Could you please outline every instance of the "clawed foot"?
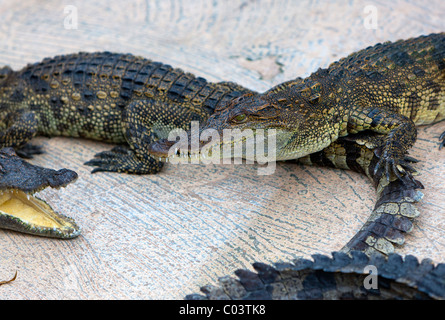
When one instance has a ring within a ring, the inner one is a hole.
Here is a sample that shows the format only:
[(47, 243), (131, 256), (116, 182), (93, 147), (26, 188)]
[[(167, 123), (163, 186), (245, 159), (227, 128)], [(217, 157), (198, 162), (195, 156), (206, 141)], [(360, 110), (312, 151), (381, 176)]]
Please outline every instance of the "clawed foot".
[[(414, 183), (419, 186), (419, 182), (413, 178), (413, 174), (417, 171), (408, 163), (416, 163), (419, 161), (417, 159), (407, 156), (395, 155), (391, 155), (384, 146), (374, 148), (374, 152), (379, 159), (374, 169), (374, 174), (380, 177), (385, 173), (387, 181), (389, 181), (392, 174), (405, 183)], [(445, 131), (439, 137), (440, 142), (439, 147), (440, 151), (445, 145)]]
[(16, 154), (22, 158), (28, 159), (32, 159), (34, 154), (40, 154), (44, 153), (41, 146), (35, 145), (28, 143), (15, 150)]
[(378, 175), (380, 178), (384, 173), (388, 182), (391, 176), (395, 176), (403, 182), (408, 184), (411, 183), (418, 184), (413, 177), (413, 173), (416, 173), (416, 170), (408, 163), (416, 163), (419, 161), (417, 159), (407, 156), (394, 156), (389, 154), (386, 150), (385, 152), (383, 147), (379, 147), (374, 150), (374, 152), (379, 159), (374, 169), (374, 175)]
[(148, 158), (143, 160), (139, 159), (131, 149), (123, 146), (117, 146), (108, 151), (101, 152), (95, 155), (95, 158), (85, 163), (85, 165), (96, 167), (90, 173), (94, 173), (102, 171), (131, 173), (136, 174), (151, 174), (159, 172), (164, 164), (151, 158)]

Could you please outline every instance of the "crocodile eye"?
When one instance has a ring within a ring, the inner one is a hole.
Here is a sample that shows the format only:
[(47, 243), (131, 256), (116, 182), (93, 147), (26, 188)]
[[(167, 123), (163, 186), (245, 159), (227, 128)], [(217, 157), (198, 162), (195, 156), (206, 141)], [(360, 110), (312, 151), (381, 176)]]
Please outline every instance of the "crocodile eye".
[(234, 121), (236, 123), (243, 123), (247, 118), (246, 114), (242, 114), (238, 115), (231, 120)]

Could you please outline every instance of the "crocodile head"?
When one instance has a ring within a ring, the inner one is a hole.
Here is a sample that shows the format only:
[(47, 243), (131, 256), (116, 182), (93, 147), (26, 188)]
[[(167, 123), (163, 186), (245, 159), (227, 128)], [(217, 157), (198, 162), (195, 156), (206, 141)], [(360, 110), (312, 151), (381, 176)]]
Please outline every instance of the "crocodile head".
[(0, 228), (4, 228), (31, 234), (59, 238), (74, 238), (80, 234), (80, 229), (72, 219), (57, 213), (44, 201), (32, 195), (46, 188), (46, 187), (57, 188), (64, 187), (70, 183), (77, 179), (77, 173), (67, 169), (54, 170), (41, 167), (30, 164), (16, 155), (14, 149), (10, 148), (4, 148), (0, 150)]
[[(228, 105), (216, 110), (203, 127), (188, 134), (188, 141), (170, 141), (166, 139), (160, 140), (152, 144), (149, 149), (150, 154), (162, 161), (186, 162), (194, 159), (207, 160), (217, 158), (221, 159), (239, 157), (252, 160), (257, 160), (261, 157), (273, 160), (282, 160), (295, 159), (320, 150), (329, 145), (333, 141), (330, 133), (332, 131), (326, 119), (326, 113), (318, 109), (315, 102), (311, 102), (297, 93), (291, 97), (284, 95), (281, 90), (271, 91), (264, 94), (255, 94), (249, 93), (234, 99)], [(256, 149), (247, 148), (249, 144), (255, 144)]]

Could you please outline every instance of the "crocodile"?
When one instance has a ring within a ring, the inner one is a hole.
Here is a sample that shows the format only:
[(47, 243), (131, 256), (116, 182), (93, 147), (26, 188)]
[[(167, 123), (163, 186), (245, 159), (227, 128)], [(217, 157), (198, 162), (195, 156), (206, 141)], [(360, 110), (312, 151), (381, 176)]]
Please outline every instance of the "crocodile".
[[(237, 84), (230, 82), (211, 83), (204, 79), (165, 64), (129, 54), (105, 52), (81, 53), (61, 55), (28, 65), (17, 72), (6, 66), (0, 69), (0, 148), (14, 148), (17, 154), (24, 158), (31, 158), (36, 154), (42, 153), (42, 148), (28, 142), (35, 136), (67, 136), (93, 139), (117, 145), (110, 150), (99, 153), (85, 164), (94, 167), (92, 173), (101, 171), (122, 172), (134, 174), (154, 174), (161, 170), (163, 163), (150, 156), (146, 150), (150, 143), (160, 138), (166, 137), (170, 129), (178, 127), (188, 129), (190, 121), (205, 121), (213, 111), (234, 98), (251, 91)], [(77, 232), (48, 232), (31, 225), (19, 224), (9, 216), (0, 220), (0, 227), (9, 228), (15, 227), (23, 231), (62, 237), (74, 237)], [(18, 170), (11, 170), (9, 177), (35, 179), (36, 183), (46, 181), (38, 179), (38, 173), (44, 180), (53, 173), (46, 171), (28, 172), (32, 167), (28, 166), (22, 175)], [(16, 188), (21, 186), (8, 186), (9, 181), (3, 175), (4, 188)], [(14, 158), (18, 167), (26, 164)]]
[[(216, 109), (202, 128), (188, 135), (188, 142), (161, 139), (151, 145), (148, 151), (162, 161), (184, 162), (194, 158), (210, 160), (214, 158), (230, 158), (243, 143), (257, 139), (258, 133), (266, 131), (276, 142), (276, 147), (266, 151), (276, 160), (286, 160), (297, 159), (322, 150), (340, 138), (359, 133), (375, 135), (369, 143), (380, 157), (374, 171), (389, 178), (393, 174), (403, 181), (413, 180), (412, 174), (415, 170), (403, 159), (416, 140), (417, 134), (416, 126), (435, 123), (445, 119), (445, 32), (371, 46), (333, 63), (326, 69), (321, 68), (306, 78), (297, 78), (278, 85), (263, 93), (250, 92), (232, 100), (229, 104)], [(229, 139), (224, 139), (224, 130), (238, 130), (244, 133)], [(213, 130), (221, 139), (207, 141), (207, 135), (201, 136), (207, 130)], [(247, 148), (243, 148), (241, 156), (255, 160), (257, 156), (247, 154)], [(440, 137), (440, 147), (445, 146), (445, 131)], [(268, 146), (264, 134), (263, 143)], [(229, 148), (229, 152), (223, 150)]]
[[(323, 277), (345, 277), (346, 269), (356, 275), (364, 273), (361, 267), (351, 268), (355, 260), (348, 260), (347, 268), (342, 269), (337, 260), (346, 261), (345, 255), (350, 256), (359, 252), (372, 259), (389, 255), (389, 259), (378, 263), (381, 268), (394, 270), (383, 275), (382, 281), (391, 280), (394, 285), (408, 286), (416, 292), (416, 297), (445, 298), (444, 265), (432, 266), (431, 262), (421, 262), (421, 266), (428, 264), (428, 274), (413, 271), (418, 264), (409, 256), (405, 262), (394, 251), (394, 244), (404, 244), (404, 234), (412, 228), (412, 221), (419, 213), (412, 204), (420, 200), (423, 185), (413, 177), (415, 170), (410, 163), (418, 161), (407, 155), (409, 148), (414, 144), (417, 134), (416, 126), (436, 123), (445, 119), (445, 32), (371, 46), (333, 63), (326, 69), (320, 69), (305, 79), (299, 78), (280, 84), (261, 94), (249, 93), (236, 98), (223, 108), (218, 108), (199, 131), (188, 134), (188, 141), (172, 141), (162, 138), (150, 146), (150, 153), (162, 161), (187, 162), (191, 159), (232, 158), (237, 147), (250, 139), (254, 139), (258, 130), (273, 131), (277, 142), (275, 160), (294, 160), (306, 164), (314, 164), (358, 171), (367, 174), (376, 186), (379, 198), (369, 219), (362, 228), (334, 258), (317, 256), (312, 264), (300, 259), (294, 261), (294, 265), (279, 263), (276, 267), (255, 263), (258, 274), (239, 270), (240, 281), (225, 277), (221, 280), (222, 287), (205, 286), (201, 289), (210, 298), (252, 298), (257, 294), (264, 298), (306, 297), (305, 286), (290, 287), (275, 294), (274, 285), (283, 289), (288, 278), (302, 284), (302, 273), (313, 280), (308, 286), (314, 285), (314, 276), (321, 285), (328, 285)], [(224, 137), (224, 130), (229, 129), (249, 132), (234, 139), (209, 141), (200, 137), (208, 128), (218, 133), (217, 137)], [(396, 268), (419, 274), (418, 278), (410, 282), (406, 280), (406, 274), (398, 274)], [(362, 288), (347, 291), (346, 296), (366, 296)], [(313, 298), (323, 296), (322, 289), (313, 287)], [(445, 145), (445, 131), (439, 138), (439, 150)], [(434, 294), (423, 281), (437, 284)], [(342, 298), (329, 290), (325, 291), (326, 296)], [(246, 148), (237, 148), (243, 152), (242, 156), (248, 159)], [(195, 293), (187, 298), (204, 298)], [(391, 297), (403, 297), (393, 291)], [(223, 152), (228, 145), (231, 152)], [(338, 273), (326, 275), (323, 271)], [(379, 297), (388, 297), (385, 293)], [(301, 264), (306, 266), (299, 270)]]
[(43, 151), (39, 147), (28, 143), (35, 135), (81, 137), (116, 144), (113, 149), (99, 153), (85, 164), (95, 167), (91, 172), (106, 171), (139, 174), (152, 174), (160, 171), (164, 164), (149, 155), (146, 148), (156, 139), (165, 138), (170, 129), (178, 127), (186, 129), (191, 121), (205, 121), (216, 108), (220, 108), (233, 98), (252, 91), (232, 82), (211, 83), (204, 79), (165, 64), (129, 54), (105, 52), (81, 53), (62, 55), (45, 59), (40, 62), (28, 65), (19, 71), (13, 71), (8, 65), (0, 69), (0, 147), (13, 147), (20, 156), (28, 158)]
[(0, 149), (0, 227), (30, 234), (56, 238), (69, 239), (77, 237), (80, 233), (80, 229), (74, 220), (53, 210), (52, 207), (43, 200), (38, 198), (34, 194), (48, 187), (59, 189), (66, 186), (76, 180), (78, 176), (76, 172), (68, 169), (55, 170), (33, 165), (25, 161), (15, 153), (14, 149), (10, 147)]
[[(205, 121), (213, 111), (234, 98), (251, 91), (233, 82), (210, 83), (204, 79), (165, 64), (129, 54), (105, 52), (81, 53), (61, 55), (28, 65), (17, 72), (6, 66), (0, 69), (0, 148), (14, 148), (17, 154), (24, 158), (31, 158), (36, 154), (42, 153), (42, 147), (28, 143), (36, 135), (82, 137), (117, 144), (112, 150), (99, 153), (86, 164), (94, 167), (92, 173), (101, 171), (122, 172), (134, 174), (154, 174), (161, 170), (163, 163), (150, 156), (146, 150), (150, 143), (166, 136), (170, 129), (178, 127), (186, 129), (191, 121)], [(47, 230), (8, 215), (0, 218), (0, 228), (13, 228), (30, 233), (66, 238), (75, 237), (79, 233), (74, 230), (69, 231)], [(13, 158), (10, 162), (12, 166), (8, 177), (20, 179), (34, 179), (38, 186), (54, 174), (49, 171), (30, 172), (32, 166)], [(10, 181), (3, 174), (4, 188), (36, 192), (33, 188), (23, 190), (24, 185), (9, 185)], [(14, 170), (14, 160), (18, 168), (23, 165), (24, 173)], [(68, 223), (62, 218), (62, 225)], [(56, 214), (51, 210), (51, 216)]]

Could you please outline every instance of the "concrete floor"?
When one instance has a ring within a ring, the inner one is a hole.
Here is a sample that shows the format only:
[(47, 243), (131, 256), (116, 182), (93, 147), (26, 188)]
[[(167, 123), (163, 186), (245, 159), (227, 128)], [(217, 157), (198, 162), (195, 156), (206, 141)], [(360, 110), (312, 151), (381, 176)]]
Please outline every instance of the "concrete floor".
[[(46, 153), (33, 159), (33, 163), (54, 168), (67, 167), (79, 173), (78, 181), (62, 190), (45, 190), (39, 194), (57, 210), (74, 218), (82, 228), (82, 235), (73, 240), (61, 241), (0, 230), (0, 281), (9, 278), (18, 270), (18, 280), (0, 288), (0, 299), (179, 299), (221, 276), (257, 261), (267, 262), (338, 250), (359, 230), (371, 211), (376, 197), (374, 189), (364, 176), (346, 171), (279, 163), (273, 175), (259, 176), (256, 165), (168, 165), (157, 176), (138, 176), (109, 173), (90, 174), (90, 168), (82, 164), (98, 152), (112, 148), (107, 144), (68, 138), (37, 138), (35, 142), (43, 145)], [(427, 7), (422, 1), (366, 1), (347, 2), (277, 1), (248, 1), (212, 2), (204, 0), (128, 1), (123, 9), (120, 1), (46, 1), (42, 3), (27, 1), (0, 1), (0, 65), (9, 65), (15, 69), (49, 56), (80, 51), (108, 51), (128, 52), (167, 63), (213, 81), (234, 81), (252, 89), (263, 91), (278, 83), (300, 76), (304, 76), (350, 53), (376, 43), (445, 30), (445, 2), (438, 0), (429, 2)], [(420, 129), (418, 141), (410, 155), (423, 160), (416, 166), (422, 174), (418, 177), (425, 186), (425, 197), (418, 207), (421, 213), (412, 231), (397, 252), (430, 258), (436, 262), (445, 262), (445, 151), (438, 152), (438, 137), (445, 129), (445, 122)], [(77, 10), (77, 28), (71, 29), (75, 25), (71, 15)], [(370, 14), (375, 8), (377, 16), (370, 20)], [(376, 21), (376, 29), (365, 28)]]

